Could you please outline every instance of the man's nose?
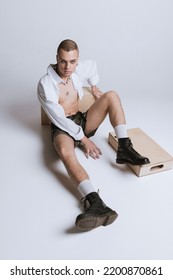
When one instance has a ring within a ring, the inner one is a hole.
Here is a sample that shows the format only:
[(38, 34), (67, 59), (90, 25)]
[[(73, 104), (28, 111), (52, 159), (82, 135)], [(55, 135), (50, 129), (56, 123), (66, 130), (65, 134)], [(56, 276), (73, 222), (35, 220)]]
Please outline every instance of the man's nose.
[(70, 63), (68, 62), (66, 62), (66, 68), (67, 70), (70, 66)]

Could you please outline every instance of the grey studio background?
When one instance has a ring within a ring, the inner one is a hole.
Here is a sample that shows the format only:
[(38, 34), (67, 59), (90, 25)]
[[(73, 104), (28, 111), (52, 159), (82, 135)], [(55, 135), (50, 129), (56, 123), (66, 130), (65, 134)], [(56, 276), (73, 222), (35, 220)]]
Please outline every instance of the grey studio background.
[(128, 128), (140, 127), (173, 156), (173, 137), (171, 120), (173, 119), (173, 54), (173, 20), (172, 16), (173, 4), (172, 0), (109, 0), (105, 1), (95, 0), (76, 0), (70, 1), (46, 0), (1, 0), (0, 19), (1, 42), (0, 47), (1, 62), (0, 67), (0, 94), (1, 150), (0, 219), (1, 223), (0, 238), (0, 259), (173, 259), (173, 237), (173, 206), (172, 202), (173, 190), (172, 182), (173, 170), (139, 178), (126, 166), (117, 167), (115, 163), (116, 154), (107, 143), (108, 133), (112, 130), (107, 118), (93, 139), (103, 152), (102, 158), (97, 161), (86, 159), (80, 150), (76, 150), (80, 160), (89, 173), (95, 185), (100, 189), (100, 193), (106, 203), (117, 211), (119, 216), (116, 222), (108, 227), (102, 227), (88, 233), (76, 233), (73, 229), (75, 218), (80, 212), (78, 197), (61, 162), (55, 153), (49, 137), (49, 127), (40, 127), (40, 108), (36, 94), (36, 89), (39, 78), (45, 74), (48, 65), (55, 62), (56, 48), (60, 41), (66, 38), (74, 39), (79, 45), (81, 59), (95, 58), (97, 62), (101, 81), (98, 86), (104, 91), (114, 89), (119, 92), (126, 114)]

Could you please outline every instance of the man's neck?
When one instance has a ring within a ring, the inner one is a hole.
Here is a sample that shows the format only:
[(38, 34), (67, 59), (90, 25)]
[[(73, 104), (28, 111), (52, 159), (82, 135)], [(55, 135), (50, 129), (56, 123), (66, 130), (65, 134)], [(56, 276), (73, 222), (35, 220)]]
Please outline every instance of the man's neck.
[(53, 65), (55, 66), (53, 67), (55, 71), (61, 79), (65, 81), (66, 83), (70, 78), (70, 76), (67, 77), (62, 75), (59, 71), (58, 66), (58, 64), (55, 64), (57, 65)]

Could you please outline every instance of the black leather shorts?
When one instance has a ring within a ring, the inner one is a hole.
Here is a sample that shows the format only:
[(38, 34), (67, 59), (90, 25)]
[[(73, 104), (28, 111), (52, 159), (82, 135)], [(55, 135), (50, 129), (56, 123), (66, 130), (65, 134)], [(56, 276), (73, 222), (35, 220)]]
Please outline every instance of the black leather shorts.
[[(83, 113), (79, 111), (80, 112), (78, 112), (74, 115), (68, 116), (67, 118), (71, 119), (73, 121), (78, 125), (82, 127), (83, 130), (86, 137), (88, 137), (88, 138), (93, 136), (97, 130), (98, 129), (96, 129), (88, 134), (87, 136), (85, 133), (85, 129), (87, 120), (86, 119), (87, 113), (88, 111), (84, 113)], [(76, 144), (80, 144), (80, 141), (75, 140), (70, 134), (56, 126), (52, 123), (51, 124), (51, 138), (53, 143), (54, 137), (55, 137), (60, 134), (64, 134), (69, 136), (69, 137), (73, 138), (76, 143)]]

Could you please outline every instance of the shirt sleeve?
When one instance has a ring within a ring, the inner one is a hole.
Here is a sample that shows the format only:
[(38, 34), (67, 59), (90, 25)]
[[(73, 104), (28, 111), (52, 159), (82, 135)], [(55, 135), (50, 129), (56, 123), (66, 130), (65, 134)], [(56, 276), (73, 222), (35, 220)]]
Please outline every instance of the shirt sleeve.
[(95, 60), (84, 60), (86, 61), (79, 62), (78, 66), (76, 70), (77, 73), (82, 81), (83, 83), (85, 79), (88, 83), (91, 87), (92, 86), (96, 85), (99, 81), (99, 76), (97, 70), (97, 66)]
[(44, 110), (48, 117), (56, 126), (70, 134), (75, 140), (80, 140), (84, 137), (84, 133), (82, 128), (76, 124), (71, 120), (67, 118), (66, 119), (65, 113), (63, 108), (58, 102), (58, 96), (56, 95), (56, 91), (55, 86), (46, 79), (48, 79), (47, 77), (43, 77), (39, 82), (37, 91), (38, 95), (38, 98), (43, 109)]

